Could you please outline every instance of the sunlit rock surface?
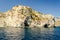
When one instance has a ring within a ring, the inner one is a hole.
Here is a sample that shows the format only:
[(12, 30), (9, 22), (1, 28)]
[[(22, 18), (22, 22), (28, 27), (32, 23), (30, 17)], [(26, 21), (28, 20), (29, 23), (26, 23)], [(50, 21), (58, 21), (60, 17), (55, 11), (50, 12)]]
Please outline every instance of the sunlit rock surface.
[(10, 10), (6, 12), (0, 14), (0, 27), (23, 27), (23, 28), (27, 26), (30, 27), (42, 27), (46, 26), (49, 27), (53, 27), (55, 23), (54, 22), (54, 16), (53, 16), (49, 14), (43, 14), (34, 10), (31, 8), (27, 6), (18, 5), (20, 6), (16, 6), (14, 7)]

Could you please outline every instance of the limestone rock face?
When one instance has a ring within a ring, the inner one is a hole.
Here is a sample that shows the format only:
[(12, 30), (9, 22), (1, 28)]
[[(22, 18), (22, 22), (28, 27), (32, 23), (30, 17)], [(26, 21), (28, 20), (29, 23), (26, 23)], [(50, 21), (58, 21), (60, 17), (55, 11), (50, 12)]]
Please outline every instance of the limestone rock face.
[(60, 18), (58, 17), (59, 18), (55, 18), (55, 26), (60, 26)]
[[(50, 27), (54, 26), (54, 16), (53, 16), (49, 14), (43, 14), (34, 10), (27, 6), (19, 6), (21, 5), (17, 6), (14, 7), (10, 10), (4, 13), (1, 13), (0, 16), (0, 27), (26, 27), (24, 26), (31, 27), (44, 27), (45, 24), (47, 24), (49, 28)], [(48, 25), (48, 24), (49, 24), (50, 25)]]

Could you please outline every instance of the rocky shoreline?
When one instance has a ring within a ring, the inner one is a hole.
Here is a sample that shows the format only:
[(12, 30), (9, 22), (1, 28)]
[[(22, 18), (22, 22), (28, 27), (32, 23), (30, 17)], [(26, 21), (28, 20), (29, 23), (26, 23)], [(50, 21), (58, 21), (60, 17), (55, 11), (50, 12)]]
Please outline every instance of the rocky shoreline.
[(27, 27), (25, 26), (30, 27), (43, 27), (48, 28), (52, 27), (52, 29), (55, 25), (55, 17), (49, 14), (43, 14), (39, 12), (34, 10), (31, 8), (27, 6), (18, 5), (18, 6), (13, 7), (12, 9), (6, 12), (2, 13), (0, 13), (0, 27)]

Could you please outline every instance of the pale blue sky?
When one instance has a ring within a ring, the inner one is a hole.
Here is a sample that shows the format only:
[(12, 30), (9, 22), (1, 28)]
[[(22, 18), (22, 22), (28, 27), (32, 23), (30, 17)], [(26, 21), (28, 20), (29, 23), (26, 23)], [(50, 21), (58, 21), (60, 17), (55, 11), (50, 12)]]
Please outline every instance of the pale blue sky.
[(3, 12), (4, 12), (11, 9), (13, 6), (18, 5), (22, 5), (29, 6), (34, 9), (45, 14), (51, 14), (57, 17), (60, 17), (60, 0), (0, 0), (0, 11)]

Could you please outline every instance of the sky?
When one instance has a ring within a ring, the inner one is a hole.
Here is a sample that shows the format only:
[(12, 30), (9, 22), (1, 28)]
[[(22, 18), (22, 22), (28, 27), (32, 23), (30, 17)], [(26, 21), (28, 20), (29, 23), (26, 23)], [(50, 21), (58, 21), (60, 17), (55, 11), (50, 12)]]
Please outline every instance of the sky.
[(51, 14), (56, 17), (60, 17), (60, 0), (0, 0), (0, 12), (5, 12), (11, 9), (12, 9), (13, 6), (20, 5), (29, 6), (33, 9), (45, 14)]

